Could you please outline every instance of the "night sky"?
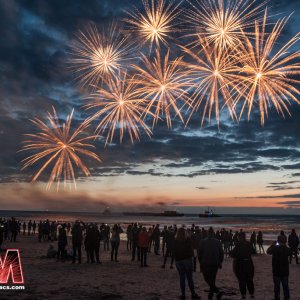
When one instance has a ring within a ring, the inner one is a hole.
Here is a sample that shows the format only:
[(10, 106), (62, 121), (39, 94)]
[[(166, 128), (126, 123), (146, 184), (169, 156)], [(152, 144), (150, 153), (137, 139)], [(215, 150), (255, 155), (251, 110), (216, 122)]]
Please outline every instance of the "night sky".
[[(21, 173), (21, 161), (27, 155), (19, 151), (22, 146), (23, 134), (34, 131), (29, 119), (36, 117), (44, 118), (53, 105), (61, 117), (65, 116), (75, 109), (75, 124), (84, 120), (86, 112), (82, 108), (86, 91), (79, 88), (68, 68), (69, 47), (76, 33), (91, 21), (102, 27), (113, 19), (124, 18), (126, 9), (130, 9), (131, 5), (141, 6), (140, 1), (94, 0), (85, 1), (73, 0), (29, 0), (15, 1), (0, 0), (0, 116), (1, 151), (0, 156), (0, 209), (58, 210), (81, 211), (85, 210), (100, 211), (107, 205), (116, 210), (122, 210), (129, 205), (151, 209), (172, 206), (181, 211), (194, 212), (193, 206), (216, 206), (220, 212), (232, 212), (299, 213), (300, 204), (300, 106), (294, 105), (290, 109), (292, 117), (281, 118), (273, 108), (263, 128), (256, 107), (249, 121), (244, 117), (239, 123), (232, 121), (224, 112), (219, 128), (215, 121), (206, 122), (201, 129), (201, 118), (197, 113), (185, 129), (177, 118), (169, 130), (164, 122), (159, 122), (151, 140), (146, 134), (132, 146), (129, 138), (125, 138), (123, 144), (114, 143), (105, 147), (103, 138), (96, 140), (97, 152), (102, 158), (103, 164), (87, 163), (93, 176), (86, 178), (79, 173), (77, 192), (58, 192), (45, 190), (47, 175), (34, 185), (30, 183), (32, 174), (37, 170), (33, 167)], [(300, 2), (296, 0), (291, 1), (275, 0), (270, 2), (270, 12), (274, 15), (280, 13), (278, 17), (293, 13), (282, 37), (283, 42), (295, 35), (300, 27)]]

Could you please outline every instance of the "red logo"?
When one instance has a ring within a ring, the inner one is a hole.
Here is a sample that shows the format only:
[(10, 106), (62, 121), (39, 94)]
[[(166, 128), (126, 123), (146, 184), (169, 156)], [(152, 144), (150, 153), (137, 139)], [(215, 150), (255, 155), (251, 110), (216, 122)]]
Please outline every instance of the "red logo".
[(18, 249), (7, 249), (4, 259), (5, 260), (2, 260), (0, 255), (0, 284), (7, 284), (9, 280), (10, 276), (12, 279), (13, 284), (24, 284), (23, 272), (22, 267), (21, 261), (20, 254)]

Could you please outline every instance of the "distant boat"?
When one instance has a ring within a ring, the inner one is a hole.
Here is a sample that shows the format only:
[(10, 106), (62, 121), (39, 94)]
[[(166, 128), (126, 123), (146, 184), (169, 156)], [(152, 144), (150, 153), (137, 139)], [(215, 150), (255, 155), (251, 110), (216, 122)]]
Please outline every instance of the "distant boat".
[(176, 211), (165, 211), (160, 213), (152, 212), (123, 212), (124, 215), (131, 216), (153, 216), (160, 217), (158, 216), (171, 217), (181, 217), (185, 215), (183, 213), (179, 213)]
[(214, 212), (212, 209), (207, 209), (203, 214), (199, 214), (199, 217), (202, 218), (210, 218), (217, 217), (221, 217), (221, 216), (215, 213)]

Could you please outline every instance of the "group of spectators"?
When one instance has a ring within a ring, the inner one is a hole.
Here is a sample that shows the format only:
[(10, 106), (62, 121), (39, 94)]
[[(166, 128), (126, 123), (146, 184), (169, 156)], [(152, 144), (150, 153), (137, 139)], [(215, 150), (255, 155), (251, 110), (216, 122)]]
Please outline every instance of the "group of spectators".
[[(246, 233), (242, 230), (234, 233), (230, 230), (222, 229), (214, 232), (213, 228), (206, 229), (193, 225), (189, 228), (173, 226), (165, 226), (161, 231), (159, 223), (148, 228), (133, 222), (127, 226), (126, 235), (127, 239), (126, 244), (127, 251), (131, 253), (131, 261), (139, 261), (141, 267), (148, 267), (148, 254), (153, 251), (155, 255), (162, 255), (162, 268), (166, 267), (168, 259), (170, 259), (170, 268), (173, 268), (174, 262), (179, 275), (181, 294), (181, 299), (186, 299), (186, 279), (193, 299), (199, 299), (194, 287), (193, 274), (196, 270), (198, 262), (202, 274), (209, 287), (208, 299), (212, 299), (215, 293), (218, 300), (222, 298), (223, 292), (216, 286), (216, 277), (218, 272), (222, 267), (224, 256), (229, 256), (233, 258), (233, 271), (237, 278), (242, 299), (246, 299), (247, 290), (251, 299), (255, 298), (255, 289), (253, 279), (255, 272), (252, 256), (258, 253), (265, 253), (263, 235), (260, 230), (257, 234), (253, 231), (248, 242), (246, 238)], [(0, 220), (0, 248), (4, 239), (15, 243), (18, 234), (23, 228), (23, 235), (31, 235), (35, 235), (37, 227), (38, 241), (57, 241), (57, 250), (50, 244), (47, 257), (56, 257), (58, 261), (64, 261), (69, 258), (74, 263), (82, 263), (82, 247), (84, 246), (88, 263), (96, 263), (101, 264), (100, 255), (100, 245), (102, 240), (104, 251), (110, 251), (111, 261), (118, 262), (118, 255), (121, 237), (123, 230), (119, 224), (115, 224), (111, 227), (103, 223), (99, 226), (95, 223), (85, 223), (78, 220), (73, 224), (52, 222), (48, 220), (38, 223), (30, 221), (22, 224), (14, 218), (8, 220)], [(285, 300), (290, 299), (288, 282), (289, 272), (289, 265), (294, 257), (298, 265), (299, 238), (294, 228), (287, 238), (282, 230), (276, 241), (267, 249), (267, 253), (272, 255), (272, 264), (275, 300), (280, 300), (280, 285), (282, 285)], [(72, 247), (70, 253), (66, 249), (68, 242), (68, 236), (70, 236)]]

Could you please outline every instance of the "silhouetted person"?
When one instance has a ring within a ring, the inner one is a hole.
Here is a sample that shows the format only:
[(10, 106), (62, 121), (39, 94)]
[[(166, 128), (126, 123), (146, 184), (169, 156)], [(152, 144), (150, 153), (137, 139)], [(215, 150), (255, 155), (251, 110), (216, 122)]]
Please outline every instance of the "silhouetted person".
[(162, 253), (164, 257), (165, 254), (166, 238), (166, 236), (168, 231), (167, 226), (164, 226), (164, 228), (161, 233), (162, 241)]
[(274, 300), (280, 300), (280, 284), (282, 284), (284, 295), (284, 299), (286, 300), (290, 299), (289, 286), (289, 258), (292, 253), (290, 249), (286, 245), (286, 237), (282, 234), (278, 236), (277, 243), (273, 243), (267, 250), (268, 254), (272, 255), (272, 266), (274, 286), (274, 296), (275, 296)]
[(263, 236), (262, 231), (259, 231), (257, 236), (257, 240), (258, 248), (261, 255), (262, 251), (264, 254), (265, 252), (263, 245), (264, 241), (263, 240)]
[(27, 223), (23, 222), (23, 227), (22, 225), (23, 231), (23, 235), (25, 235), (26, 229), (26, 224)]
[(200, 265), (201, 273), (202, 271), (204, 279), (210, 287), (208, 299), (212, 299), (215, 292), (217, 295), (217, 299), (222, 299), (222, 294), (216, 286), (216, 276), (219, 268), (222, 268), (222, 264), (224, 257), (224, 253), (222, 247), (222, 245), (220, 241), (214, 237), (214, 230), (210, 227), (208, 231), (208, 237), (200, 241), (198, 252), (198, 257)]
[(186, 238), (186, 233), (184, 228), (179, 228), (177, 232), (176, 237), (174, 241), (174, 249), (173, 247), (176, 268), (179, 274), (180, 283), (181, 295), (180, 299), (184, 300), (186, 299), (185, 290), (185, 280), (187, 279), (188, 284), (190, 291), (192, 295), (192, 299), (201, 299), (195, 292), (194, 284), (193, 279), (193, 252), (192, 243), (190, 238)]
[(140, 249), (138, 245), (138, 238), (140, 230), (139, 229), (137, 225), (137, 223), (135, 223), (132, 228), (131, 232), (132, 236), (132, 259), (130, 260), (134, 261), (135, 259), (136, 254), (137, 252), (138, 262), (140, 259)]
[(120, 243), (120, 235), (123, 231), (121, 227), (117, 224), (115, 224), (112, 230), (111, 241), (111, 261), (115, 260), (115, 262), (118, 262), (118, 251)]
[(133, 224), (129, 224), (126, 231), (127, 239), (127, 249), (128, 251), (132, 249), (132, 230)]
[(61, 261), (63, 261), (65, 257), (65, 249), (67, 245), (67, 237), (65, 227), (65, 225), (63, 225), (59, 228), (58, 241), (58, 247), (57, 256), (57, 260), (61, 259)]
[(169, 228), (166, 232), (165, 234), (165, 238), (166, 250), (164, 257), (162, 268), (166, 268), (165, 267), (167, 260), (168, 257), (171, 257), (171, 263), (170, 268), (173, 269), (174, 255), (174, 245), (175, 235), (172, 229), (173, 228)]
[(28, 224), (28, 235), (31, 235), (32, 223), (31, 219)]
[(19, 226), (17, 220), (16, 222), (15, 218), (11, 218), (10, 224), (11, 238), (10, 240), (14, 242), (16, 242), (16, 238), (18, 233)]
[(146, 227), (143, 227), (141, 231), (138, 236), (138, 245), (140, 248), (140, 252), (141, 256), (140, 259), (141, 263), (141, 267), (148, 267), (147, 262), (147, 256), (149, 241), (150, 239), (148, 234), (146, 230)]
[(250, 242), (255, 252), (256, 252), (256, 246), (257, 240), (255, 231), (251, 234), (250, 241)]
[(81, 263), (81, 251), (83, 236), (83, 229), (85, 228), (85, 224), (81, 221), (79, 221), (77, 220), (74, 225), (71, 232), (72, 234), (72, 240), (73, 252), (73, 256), (72, 263), (75, 263), (77, 254), (78, 252), (78, 263)]
[(99, 263), (100, 263), (99, 253), (100, 249), (100, 232), (96, 224), (91, 224), (87, 227), (86, 234), (85, 243), (85, 247), (87, 252), (88, 262), (94, 263), (96, 258), (96, 262)]
[(254, 249), (252, 244), (246, 240), (246, 236), (244, 232), (239, 234), (239, 240), (237, 244), (232, 251), (231, 255), (234, 259), (233, 265), (234, 271), (239, 283), (239, 286), (242, 299), (246, 299), (247, 288), (251, 298), (254, 299), (254, 284), (253, 280), (254, 274), (254, 265), (251, 256), (256, 253)]
[(160, 243), (160, 233), (159, 224), (157, 224), (154, 229), (152, 235), (152, 239), (154, 243), (154, 251), (155, 255), (159, 255)]
[(298, 253), (299, 239), (295, 231), (295, 229), (292, 229), (292, 231), (288, 238), (288, 244), (290, 248), (292, 253), (290, 257), (290, 263), (292, 263), (292, 258), (294, 254), (296, 260), (296, 264), (298, 264)]
[(33, 231), (34, 236), (35, 234), (37, 225), (35, 221), (34, 221), (32, 225)]

